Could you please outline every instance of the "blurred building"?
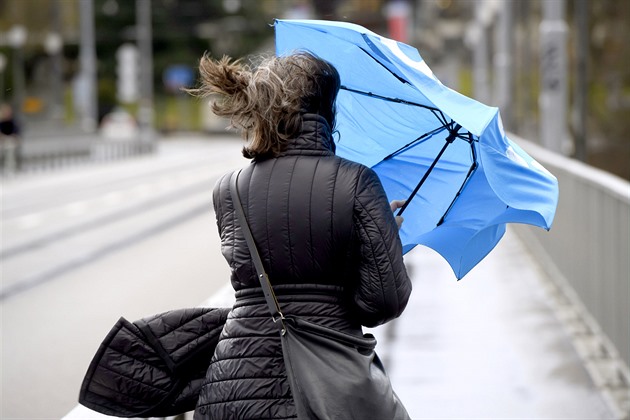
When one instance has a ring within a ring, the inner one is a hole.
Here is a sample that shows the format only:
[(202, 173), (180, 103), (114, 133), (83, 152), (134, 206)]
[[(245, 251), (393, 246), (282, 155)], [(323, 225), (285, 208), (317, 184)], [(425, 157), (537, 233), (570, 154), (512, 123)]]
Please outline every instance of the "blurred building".
[[(153, 79), (158, 125), (171, 120), (167, 125), (173, 129), (195, 129), (201, 127), (197, 111), (186, 109), (187, 121), (171, 116), (183, 113), (182, 98), (166, 85), (164, 75), (174, 65), (194, 69), (199, 58), (206, 51), (216, 56), (226, 55), (239, 56), (262, 52), (273, 53), (273, 31), (270, 26), (275, 18), (313, 18), (349, 21), (415, 46), (443, 83), (469, 96), (486, 97), (473, 89), (477, 82), (472, 67), (475, 48), (465, 42), (471, 27), (479, 26), (475, 20), (480, 8), (496, 8), (502, 1), (492, 0), (151, 0), (153, 33)], [(630, 119), (626, 118), (630, 107), (630, 2), (614, 0), (532, 0), (511, 3), (510, 51), (510, 97), (507, 128), (534, 140), (538, 139), (540, 79), (540, 26), (545, 2), (563, 2), (568, 32), (568, 74), (563, 81), (569, 84), (571, 117), (567, 122), (573, 136), (584, 135), (588, 140), (584, 160), (630, 180), (630, 141), (625, 134), (630, 130)], [(72, 85), (79, 70), (80, 17), (78, 0), (0, 0), (0, 101), (12, 100), (21, 104), (16, 109), (30, 121), (62, 117), (67, 124), (73, 123)], [(116, 93), (116, 52), (122, 44), (136, 42), (136, 2), (131, 0), (82, 0), (94, 3), (99, 114), (121, 104)], [(490, 87), (500, 76), (492, 63), (497, 59), (497, 16), (490, 14), (483, 29), (488, 40), (485, 60), (488, 68), (481, 75)], [(581, 92), (585, 93), (586, 117), (576, 111)], [(588, 69), (588, 84), (578, 87), (575, 77)], [(578, 10), (586, 10), (586, 23), (579, 23)], [(490, 88), (487, 102), (496, 104)], [(131, 113), (135, 112), (134, 104), (123, 104)], [(586, 59), (579, 62), (579, 51), (585, 51)], [(200, 104), (192, 102), (186, 106), (199, 108)]]

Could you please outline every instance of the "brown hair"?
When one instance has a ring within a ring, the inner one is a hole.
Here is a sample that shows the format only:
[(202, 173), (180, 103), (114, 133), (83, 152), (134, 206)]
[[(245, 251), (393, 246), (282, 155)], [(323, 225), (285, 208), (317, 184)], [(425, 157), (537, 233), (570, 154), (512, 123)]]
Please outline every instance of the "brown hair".
[(340, 85), (339, 75), (336, 69), (329, 63), (308, 52), (301, 52), (291, 55), (266, 59), (253, 69), (241, 61), (225, 56), (219, 60), (212, 59), (207, 53), (201, 58), (199, 68), (201, 79), (201, 86), (188, 92), (201, 97), (218, 95), (211, 108), (216, 115), (230, 118), (231, 126), (241, 131), (248, 143), (242, 151), (246, 158), (257, 158), (274, 157), (283, 151), (289, 141), (297, 136), (301, 128), (303, 114), (307, 112), (321, 114), (334, 129), (335, 101)]

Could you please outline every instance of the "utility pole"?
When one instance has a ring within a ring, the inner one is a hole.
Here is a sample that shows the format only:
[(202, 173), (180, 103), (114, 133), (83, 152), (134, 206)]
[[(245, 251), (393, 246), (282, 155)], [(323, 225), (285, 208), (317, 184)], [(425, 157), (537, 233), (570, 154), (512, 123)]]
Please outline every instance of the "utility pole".
[(540, 117), (540, 136), (542, 145), (553, 151), (564, 154), (570, 154), (572, 145), (568, 135), (567, 119), (568, 113), (568, 88), (567, 41), (568, 30), (565, 18), (565, 0), (546, 0), (542, 2), (543, 12), (543, 19), (540, 25), (541, 58), (540, 62), (541, 68)]
[(0, 52), (0, 103), (4, 102), (5, 90), (5, 85), (4, 81), (5, 77), (5, 70), (7, 62), (7, 59), (5, 55)]
[(140, 130), (140, 138), (142, 142), (150, 148), (154, 147), (153, 112), (153, 62), (152, 39), (152, 15), (151, 0), (136, 0), (136, 14), (137, 42), (140, 60), (140, 101), (138, 115), (138, 119)]
[(81, 126), (85, 131), (92, 132), (96, 130), (98, 121), (98, 107), (96, 89), (97, 78), (96, 59), (94, 9), (93, 0), (79, 0), (80, 14), (80, 30), (81, 34), (79, 55), (80, 67), (79, 86), (78, 90), (80, 95), (79, 100), (81, 108)]
[(588, 17), (588, 0), (575, 0), (574, 3), (575, 12), (574, 16), (576, 24), (576, 41), (575, 45), (576, 65), (576, 76), (574, 88), (574, 105), (572, 115), (572, 121), (573, 133), (575, 141), (575, 157), (582, 161), (586, 161), (587, 155), (587, 111), (588, 107), (587, 98), (588, 86), (587, 82), (588, 78), (588, 62), (589, 40)]
[(20, 126), (23, 124), (23, 105), (25, 93), (25, 85), (24, 60), (23, 49), (27, 41), (28, 34), (26, 29), (23, 25), (15, 24), (7, 33), (9, 43), (12, 49), (12, 66), (13, 90), (12, 94), (13, 112), (14, 118)]
[(494, 33), (494, 44), (496, 49), (493, 57), (494, 73), (494, 92), (493, 90), (494, 105), (500, 109), (502, 120), (506, 129), (512, 129), (513, 75), (512, 57), (514, 54), (513, 1), (503, 1), (499, 5), (497, 24)]
[(467, 36), (467, 42), (472, 50), (473, 54), (473, 87), (475, 99), (483, 103), (488, 104), (492, 97), (489, 79), (489, 44), (488, 35), (490, 23), (493, 18), (493, 4), (487, 0), (476, 0), (475, 17), (473, 24), (469, 28)]
[(45, 45), (45, 51), (49, 54), (51, 63), (50, 94), (49, 99), (51, 107), (51, 116), (53, 120), (58, 121), (62, 119), (64, 114), (62, 84), (63, 86), (62, 73), (63, 38), (61, 34), (62, 26), (60, 12), (60, 0), (52, 0), (50, 4), (51, 30), (46, 38)]

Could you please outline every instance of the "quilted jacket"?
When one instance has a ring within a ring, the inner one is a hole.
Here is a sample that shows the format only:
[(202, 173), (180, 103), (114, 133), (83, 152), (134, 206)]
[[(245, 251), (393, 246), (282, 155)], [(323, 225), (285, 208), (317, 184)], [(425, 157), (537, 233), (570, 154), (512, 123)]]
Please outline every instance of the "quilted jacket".
[[(336, 156), (330, 127), (321, 116), (306, 114), (301, 133), (279, 157), (254, 161), (239, 175), (239, 191), (244, 210), (266, 270), (284, 313), (299, 315), (316, 322), (361, 335), (361, 326), (376, 326), (399, 316), (406, 306), (411, 290), (411, 285), (403, 263), (401, 246), (395, 221), (380, 181), (372, 169)], [(217, 182), (213, 195), (222, 252), (231, 269), (231, 281), (236, 293), (236, 302), (228, 317), (208, 370), (195, 413), (194, 419), (277, 419), (296, 418), (296, 413), (284, 366), (278, 330), (270, 317), (246, 243), (236, 220), (230, 188), (230, 173)]]
[(107, 335), (90, 363), (82, 384), (79, 396), (79, 403), (103, 414), (121, 417), (167, 417), (194, 410), (209, 362), (227, 318), (230, 308), (186, 308), (166, 312), (138, 320), (132, 323), (121, 317)]

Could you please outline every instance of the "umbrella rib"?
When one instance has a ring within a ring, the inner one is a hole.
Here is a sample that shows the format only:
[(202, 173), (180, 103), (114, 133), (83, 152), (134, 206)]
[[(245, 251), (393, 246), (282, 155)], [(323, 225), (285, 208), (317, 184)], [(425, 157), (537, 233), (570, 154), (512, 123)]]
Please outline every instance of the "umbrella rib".
[[(449, 123), (448, 122), (447, 123), (446, 118), (444, 115), (441, 110), (431, 109), (431, 111), (438, 120), (445, 126)], [(440, 115), (437, 115), (436, 112), (439, 112)]]
[[(430, 110), (434, 112), (438, 112), (443, 118), (445, 118), (443, 114), (438, 108), (432, 107), (414, 102), (398, 98), (394, 98), (381, 95), (371, 92), (363, 91), (351, 88), (341, 84), (340, 89), (342, 89), (354, 93), (356, 93), (375, 98), (391, 102), (399, 103), (416, 106)], [(440, 121), (446, 125), (446, 121), (445, 119)]]
[(411, 84), (409, 82), (389, 69), (384, 64), (363, 48), (359, 46), (360, 51), (361, 50), (367, 55), (380, 65), (395, 77), (400, 81), (407, 84)]
[(463, 135), (457, 135), (457, 139), (458, 138), (467, 142), (470, 144), (475, 141), (473, 138), (471, 133), (469, 131), (467, 134)]
[(471, 146), (472, 156), (472, 163), (466, 176), (459, 190), (455, 196), (447, 209), (440, 219), (436, 226), (443, 225), (445, 218), (450, 211), (454, 205), (455, 201), (457, 200), (473, 173), (478, 167), (476, 151), (474, 145), (474, 140), (471, 133), (469, 131), (467, 140), (465, 137), (464, 140), (468, 141)]
[(383, 161), (390, 159), (419, 141), (422, 140), (428, 136), (431, 136), (440, 132), (447, 128), (445, 124), (420, 136), (402, 147), (383, 158)]

